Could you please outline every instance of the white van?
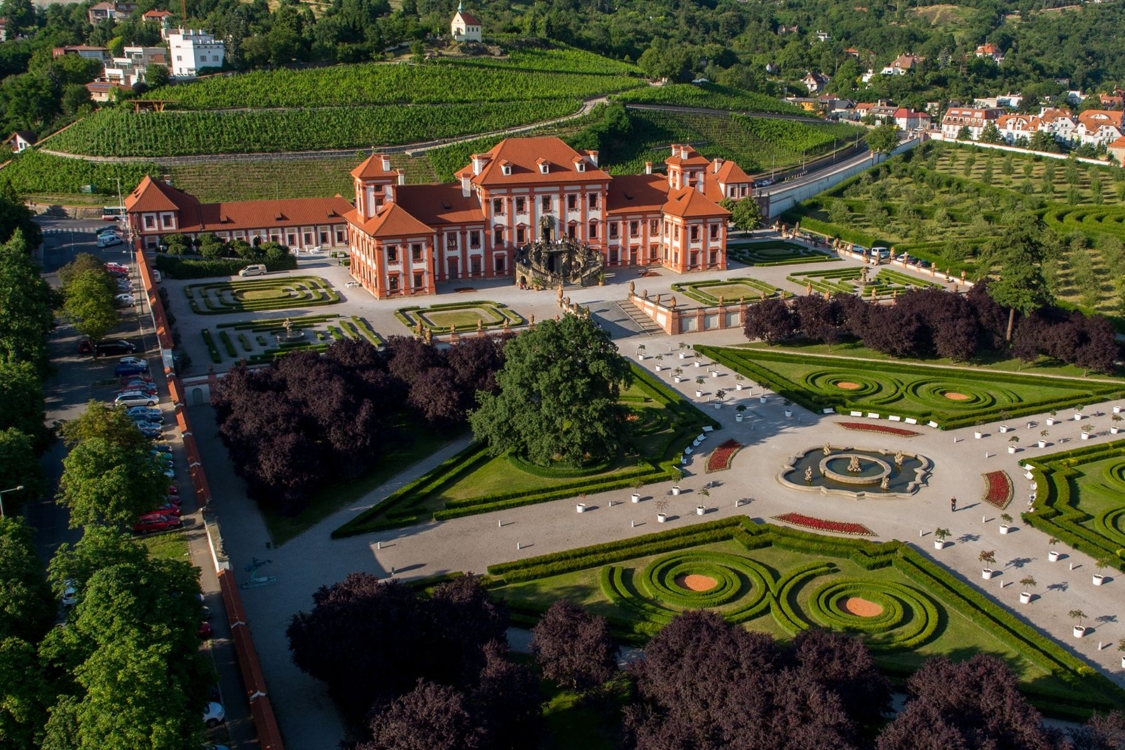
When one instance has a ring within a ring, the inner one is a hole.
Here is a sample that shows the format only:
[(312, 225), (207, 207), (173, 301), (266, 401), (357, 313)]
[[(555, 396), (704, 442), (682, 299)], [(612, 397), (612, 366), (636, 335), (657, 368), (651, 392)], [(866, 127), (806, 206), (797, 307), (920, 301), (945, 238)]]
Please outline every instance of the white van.
[(263, 275), (267, 273), (266, 265), (260, 264), (252, 264), (240, 270), (237, 274), (241, 277), (248, 277), (252, 276)]
[(97, 237), (97, 244), (98, 248), (103, 248), (124, 243), (121, 237), (115, 234), (104, 234)]

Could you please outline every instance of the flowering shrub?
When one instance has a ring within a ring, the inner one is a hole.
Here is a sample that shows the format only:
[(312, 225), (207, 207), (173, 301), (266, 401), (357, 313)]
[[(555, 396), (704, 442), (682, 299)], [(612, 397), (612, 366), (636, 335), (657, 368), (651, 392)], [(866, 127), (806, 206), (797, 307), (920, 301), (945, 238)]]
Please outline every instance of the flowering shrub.
[(1014, 491), (1012, 480), (1005, 471), (993, 471), (983, 475), (986, 484), (984, 501), (998, 508), (1002, 509), (1011, 501)]
[(820, 531), (825, 531), (850, 535), (875, 536), (874, 532), (862, 524), (827, 520), (808, 516), (798, 513), (788, 513), (774, 517), (775, 520)]
[(725, 470), (729, 469), (734, 456), (743, 446), (734, 439), (728, 439), (712, 452), (707, 461), (705, 471), (709, 473), (715, 471)]
[(922, 434), (917, 431), (868, 422), (837, 422), (836, 424), (848, 430), (875, 432), (893, 435), (903, 437), (913, 437)]

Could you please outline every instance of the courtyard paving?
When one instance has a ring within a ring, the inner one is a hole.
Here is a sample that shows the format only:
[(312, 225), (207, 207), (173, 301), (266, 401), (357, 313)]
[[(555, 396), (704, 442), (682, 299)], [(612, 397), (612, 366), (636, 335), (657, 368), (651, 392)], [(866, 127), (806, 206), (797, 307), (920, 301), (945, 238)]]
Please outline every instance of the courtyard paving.
[[(864, 523), (882, 540), (898, 539), (908, 542), (1122, 685), (1125, 680), (1115, 642), (1125, 635), (1122, 623), (1122, 576), (1116, 574), (1101, 587), (1092, 586), (1093, 559), (1067, 549), (1059, 563), (1047, 562), (1047, 536), (1016, 521), (1012, 534), (999, 534), (999, 510), (983, 502), (983, 472), (1005, 470), (1015, 482), (1015, 496), (1008, 510), (1014, 517), (1024, 510), (1030, 489), (1018, 463), (1025, 458), (1077, 446), (1081, 424), (1072, 422), (1053, 428), (1048, 449), (1024, 448), (1014, 455), (1007, 454), (1007, 436), (997, 433), (998, 423), (983, 427), (984, 439), (973, 439), (973, 428), (945, 432), (919, 426), (920, 436), (911, 438), (847, 431), (833, 424), (839, 417), (812, 413), (795, 406), (789, 419), (778, 396), (759, 404), (759, 389), (736, 392), (731, 371), (720, 368), (721, 376), (708, 382), (709, 390), (725, 386), (732, 394), (720, 411), (694, 397), (695, 383), (671, 384), (666, 372), (656, 375), (717, 418), (723, 427), (711, 434), (689, 466), (683, 495), (671, 499), (669, 523), (657, 525), (654, 498), (666, 496), (671, 483), (646, 486), (642, 504), (632, 505), (625, 490), (587, 497), (588, 512), (578, 515), (572, 499), (339, 540), (330, 539), (331, 531), (465, 446), (468, 440), (456, 442), (281, 547), (269, 549), (269, 534), (215, 437), (213, 415), (208, 407), (191, 407), (196, 431), (213, 439), (199, 441), (221, 517), (227, 547), (241, 579), (252, 557), (269, 559), (268, 574), (279, 578), (276, 585), (243, 592), (271, 695), (290, 748), (331, 748), (345, 730), (323, 685), (299, 671), (290, 661), (285, 630), (293, 613), (311, 608), (313, 592), (357, 570), (408, 579), (456, 571), (482, 572), (491, 564), (742, 514), (762, 521), (790, 510), (832, 520)], [(924, 488), (908, 499), (848, 499), (785, 489), (775, 479), (788, 457), (825, 444), (906, 451), (927, 455), (936, 465)], [(746, 445), (727, 472), (703, 474), (706, 454), (730, 436)], [(740, 343), (743, 335), (734, 330), (692, 336), (688, 341), (718, 345)], [(1015, 433), (1026, 447), (1035, 437), (1046, 414), (1020, 419)], [(598, 308), (611, 288), (613, 297), (624, 296), (621, 287), (577, 291), (573, 297)], [(653, 354), (660, 337), (632, 336), (618, 342), (624, 355), (633, 356), (640, 342)], [(983, 549), (995, 550), (997, 575), (991, 582), (982, 580), (977, 554)], [(1019, 579), (1029, 574), (1038, 580), (1037, 597), (1031, 605), (1019, 605)], [(1068, 612), (1077, 608), (1089, 615), (1087, 636), (1074, 639)], [(698, 517), (693, 510), (701, 499), (696, 491), (712, 480), (720, 483), (706, 499), (707, 513)], [(939, 526), (952, 530), (951, 543), (942, 551), (934, 550), (932, 531)], [(1109, 428), (1109, 404), (1100, 404), (1091, 423), (1101, 432)], [(517, 305), (510, 297), (523, 293), (509, 288), (482, 296)], [(750, 418), (736, 424), (734, 405), (745, 402)], [(958, 511), (950, 512), (950, 497), (958, 497)], [(671, 350), (682, 338), (664, 338)]]

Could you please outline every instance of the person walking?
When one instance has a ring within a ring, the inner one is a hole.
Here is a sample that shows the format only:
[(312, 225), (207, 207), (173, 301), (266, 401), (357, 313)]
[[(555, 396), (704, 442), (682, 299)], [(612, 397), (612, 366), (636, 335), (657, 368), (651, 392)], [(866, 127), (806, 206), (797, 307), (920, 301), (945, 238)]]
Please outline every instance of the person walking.
[(951, 512), (956, 512), (957, 501), (955, 497), (952, 498), (951, 499)]

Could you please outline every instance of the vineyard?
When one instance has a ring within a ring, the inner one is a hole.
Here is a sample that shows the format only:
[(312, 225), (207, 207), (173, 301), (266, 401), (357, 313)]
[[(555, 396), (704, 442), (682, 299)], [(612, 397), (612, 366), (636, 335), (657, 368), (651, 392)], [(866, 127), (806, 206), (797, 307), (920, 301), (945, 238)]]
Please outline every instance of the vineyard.
[(807, 112), (796, 106), (769, 96), (711, 83), (701, 85), (691, 84), (670, 84), (658, 87), (649, 87), (620, 94), (614, 97), (621, 102), (644, 104), (658, 104), (728, 110), (787, 114), (808, 116)]
[(642, 79), (613, 73), (581, 73), (561, 69), (556, 72), (523, 68), (537, 63), (519, 60), (503, 64), (498, 62), (488, 65), (453, 62), (421, 65), (372, 63), (303, 70), (282, 69), (213, 77), (190, 83), (163, 87), (151, 93), (149, 97), (174, 102), (178, 109), (318, 107), (407, 104), (498, 103), (529, 100), (581, 99), (620, 92), (645, 85)]
[(208, 111), (181, 111), (133, 113), (120, 110), (102, 110), (61, 133), (49, 143), (56, 150), (85, 155), (152, 157), (220, 153), (247, 153), (364, 148), (420, 142), (518, 126), (572, 114), (581, 106), (577, 100), (548, 100), (481, 104), (420, 105), (371, 108), (358, 107), (279, 110)]
[(118, 164), (89, 162), (59, 157), (29, 149), (14, 157), (9, 164), (0, 171), (0, 182), (9, 182), (15, 191), (22, 196), (55, 196), (81, 193), (82, 187), (92, 185), (96, 195), (117, 195), (119, 184), (122, 192), (126, 193), (133, 189), (146, 175), (160, 176), (162, 172), (156, 164), (136, 163)]

